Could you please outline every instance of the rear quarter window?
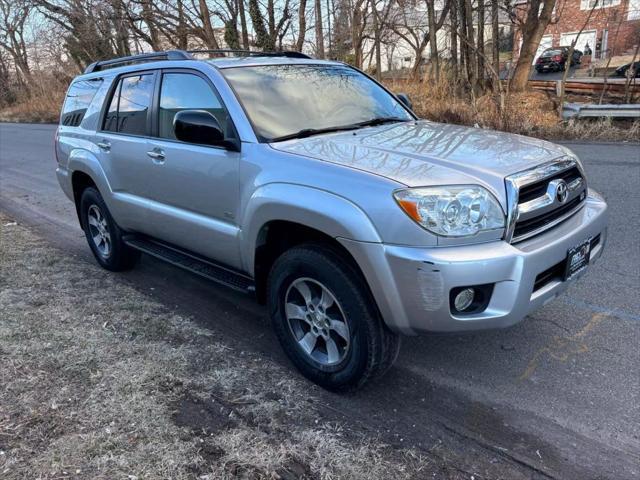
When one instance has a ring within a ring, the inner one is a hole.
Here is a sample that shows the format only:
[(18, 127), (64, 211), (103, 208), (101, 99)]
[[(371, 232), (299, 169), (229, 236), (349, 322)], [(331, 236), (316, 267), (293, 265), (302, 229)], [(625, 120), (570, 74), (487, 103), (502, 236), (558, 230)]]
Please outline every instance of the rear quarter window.
[(80, 80), (73, 83), (68, 90), (65, 100), (60, 121), (61, 125), (78, 127), (81, 123), (87, 110), (101, 85), (102, 85), (103, 79), (95, 79), (93, 80)]

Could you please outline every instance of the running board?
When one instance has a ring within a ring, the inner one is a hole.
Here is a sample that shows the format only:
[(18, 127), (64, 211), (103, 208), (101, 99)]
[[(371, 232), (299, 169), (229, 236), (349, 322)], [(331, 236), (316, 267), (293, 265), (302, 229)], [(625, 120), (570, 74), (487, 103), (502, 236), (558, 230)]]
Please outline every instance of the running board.
[(135, 249), (215, 282), (245, 293), (255, 293), (255, 285), (253, 279), (229, 268), (217, 264), (198, 255), (152, 239), (135, 235), (127, 235), (123, 239), (128, 246)]

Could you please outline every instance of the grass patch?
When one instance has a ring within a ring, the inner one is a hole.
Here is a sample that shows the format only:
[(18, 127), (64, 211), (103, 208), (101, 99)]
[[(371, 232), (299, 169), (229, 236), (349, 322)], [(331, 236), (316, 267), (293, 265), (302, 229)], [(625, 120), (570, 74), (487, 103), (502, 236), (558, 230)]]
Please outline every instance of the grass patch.
[(0, 215), (0, 469), (0, 477), (9, 480), (27, 478), (90, 478), (94, 479), (135, 478), (209, 479), (240, 478), (252, 479), (424, 478), (450, 471), (443, 478), (463, 478), (438, 460), (410, 449), (395, 449), (346, 425), (343, 420), (319, 410), (318, 389), (287, 369), (258, 355), (215, 340), (210, 332), (119, 281), (119, 276), (55, 250), (25, 228)]

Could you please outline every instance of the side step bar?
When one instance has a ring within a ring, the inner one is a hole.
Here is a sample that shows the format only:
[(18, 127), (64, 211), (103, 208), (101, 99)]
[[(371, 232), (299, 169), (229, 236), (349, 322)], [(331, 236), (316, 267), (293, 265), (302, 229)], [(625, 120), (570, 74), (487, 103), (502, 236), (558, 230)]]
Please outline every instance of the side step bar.
[(255, 285), (253, 279), (241, 273), (213, 262), (198, 255), (158, 241), (150, 238), (134, 235), (127, 235), (123, 239), (126, 244), (135, 249), (165, 261), (171, 264), (206, 278), (215, 282), (245, 293), (255, 293)]

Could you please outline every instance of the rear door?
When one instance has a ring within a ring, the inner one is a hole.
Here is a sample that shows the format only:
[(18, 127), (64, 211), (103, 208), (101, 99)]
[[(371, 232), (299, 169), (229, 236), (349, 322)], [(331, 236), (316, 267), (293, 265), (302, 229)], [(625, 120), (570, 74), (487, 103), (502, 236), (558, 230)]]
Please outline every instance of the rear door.
[(150, 198), (161, 206), (155, 213), (155, 236), (174, 244), (235, 267), (240, 267), (238, 236), (239, 229), (236, 220), (239, 196), (239, 171), (240, 153), (220, 147), (192, 144), (178, 141), (174, 135), (173, 120), (176, 113), (185, 110), (205, 110), (216, 117), (228, 139), (237, 139), (237, 133), (226, 108), (211, 81), (198, 71), (182, 69), (162, 70), (157, 87), (153, 125), (153, 137), (149, 142), (149, 149), (154, 159), (146, 168), (145, 183)]
[(114, 84), (102, 122), (101, 128), (96, 134), (96, 143), (101, 153), (101, 163), (106, 172), (113, 192), (114, 216), (122, 228), (145, 232), (149, 230), (149, 219), (147, 215), (149, 194), (146, 178), (150, 159), (147, 153), (149, 151), (148, 138), (151, 126), (151, 109), (157, 73), (153, 70), (120, 76)]

